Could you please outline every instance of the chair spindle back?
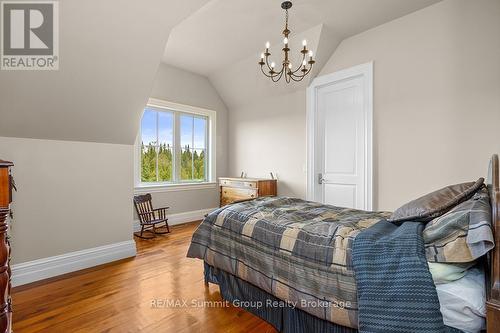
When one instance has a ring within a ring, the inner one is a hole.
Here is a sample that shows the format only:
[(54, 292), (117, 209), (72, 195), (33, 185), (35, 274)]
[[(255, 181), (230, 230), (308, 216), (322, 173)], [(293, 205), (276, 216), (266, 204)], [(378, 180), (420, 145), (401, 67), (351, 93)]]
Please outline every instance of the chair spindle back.
[(142, 222), (149, 222), (151, 221), (155, 218), (153, 210), (152, 202), (152, 198), (150, 194), (146, 194), (144, 195), (140, 195), (134, 196), (134, 204), (136, 211), (138, 214), (140, 220), (144, 219), (143, 220)]

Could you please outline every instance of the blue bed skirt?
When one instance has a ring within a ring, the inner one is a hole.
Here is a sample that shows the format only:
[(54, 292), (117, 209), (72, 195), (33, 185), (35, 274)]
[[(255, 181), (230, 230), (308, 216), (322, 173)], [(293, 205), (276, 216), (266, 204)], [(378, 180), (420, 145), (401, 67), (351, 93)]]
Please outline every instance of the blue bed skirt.
[(206, 262), (204, 267), (205, 281), (219, 285), (222, 298), (227, 301), (233, 303), (259, 317), (275, 327), (278, 332), (289, 333), (319, 332), (330, 333), (350, 333), (359, 332), (355, 329), (342, 326), (323, 320), (297, 308), (292, 307), (281, 300), (261, 289), (233, 275), (209, 265)]

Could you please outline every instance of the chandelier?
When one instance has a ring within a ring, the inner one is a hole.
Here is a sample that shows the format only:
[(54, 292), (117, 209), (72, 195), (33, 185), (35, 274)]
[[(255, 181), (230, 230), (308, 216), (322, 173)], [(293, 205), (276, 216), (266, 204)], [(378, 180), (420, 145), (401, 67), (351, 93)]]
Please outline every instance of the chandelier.
[[(291, 31), (288, 28), (288, 11), (292, 6), (292, 1), (285, 1), (281, 4), (281, 8), (285, 10), (285, 28), (282, 32), (284, 36), (283, 42), (284, 46), (282, 50), (284, 53), (284, 59), (279, 69), (274, 62), (269, 63), (269, 56), (272, 54), (269, 52), (270, 44), (271, 43), (267, 42), (265, 52), (261, 54), (259, 65), (261, 66), (261, 70), (263, 74), (274, 82), (278, 82), (284, 75), (286, 83), (290, 83), (292, 80), (298, 82), (302, 80), (311, 70), (315, 62), (313, 59), (313, 51), (307, 50), (307, 41), (303, 40), (302, 44), (303, 48), (300, 52), (302, 55), (302, 59), (297, 68), (294, 68), (289, 58), (289, 54), (290, 50), (289, 45), (289, 36)], [(307, 60), (307, 56), (309, 56), (309, 60)]]

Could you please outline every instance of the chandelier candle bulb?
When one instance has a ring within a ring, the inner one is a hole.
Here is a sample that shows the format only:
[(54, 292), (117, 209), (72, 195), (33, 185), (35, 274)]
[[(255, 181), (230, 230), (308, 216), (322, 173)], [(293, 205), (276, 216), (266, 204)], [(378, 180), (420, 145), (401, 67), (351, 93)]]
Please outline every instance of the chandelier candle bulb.
[(288, 44), (288, 38), (285, 37), (283, 41), (285, 45)]
[(265, 47), (266, 45), (266, 49), (269, 49), (270, 47), (270, 43), (268, 42), (267, 41)]
[(302, 44), (305, 48), (307, 45), (307, 41), (305, 39), (302, 41)]

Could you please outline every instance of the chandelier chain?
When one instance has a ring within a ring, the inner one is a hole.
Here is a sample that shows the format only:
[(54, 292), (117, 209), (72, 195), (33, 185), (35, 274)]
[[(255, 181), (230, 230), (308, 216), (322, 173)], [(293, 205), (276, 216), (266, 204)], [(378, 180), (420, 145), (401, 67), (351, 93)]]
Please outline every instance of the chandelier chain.
[(289, 18), (288, 9), (284, 10), (286, 11), (285, 18), (285, 30), (288, 30), (288, 24)]

